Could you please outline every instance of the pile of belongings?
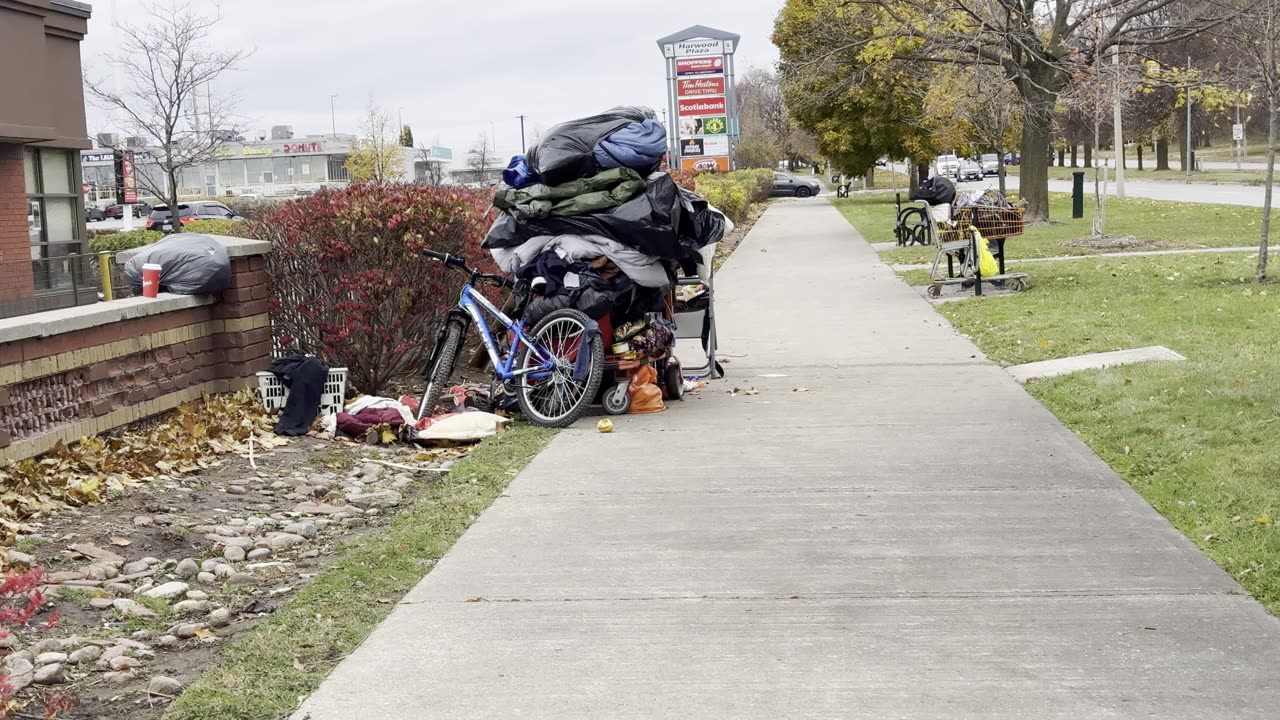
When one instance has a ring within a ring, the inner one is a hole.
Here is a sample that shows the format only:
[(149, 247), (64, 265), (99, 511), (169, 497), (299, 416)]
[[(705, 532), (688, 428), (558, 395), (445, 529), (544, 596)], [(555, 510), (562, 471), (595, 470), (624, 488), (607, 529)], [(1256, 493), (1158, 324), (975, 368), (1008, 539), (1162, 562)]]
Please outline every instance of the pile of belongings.
[(648, 107), (619, 107), (600, 114), (555, 126), (526, 155), (513, 158), (503, 177), (507, 186), (497, 191), (493, 205), (501, 212), (483, 242), (501, 269), (521, 279), (516, 302), (528, 327), (558, 308), (577, 308), (599, 323), (606, 338), (616, 329), (667, 310), (667, 298), (678, 275), (697, 275), (704, 256), (698, 251), (720, 240), (733, 227), (726, 217), (694, 192), (679, 187), (666, 172), (659, 172), (667, 149), (666, 131)]
[(448, 412), (417, 419), (418, 400), (404, 395), (397, 399), (368, 395), (359, 395), (346, 401), (343, 412), (325, 417), (326, 432), (333, 434), (340, 433), (371, 445), (388, 445), (399, 441), (426, 444), (445, 442), (474, 442), (497, 433), (510, 420), (484, 411), (470, 401), (464, 388), (453, 388), (451, 404), (457, 405)]

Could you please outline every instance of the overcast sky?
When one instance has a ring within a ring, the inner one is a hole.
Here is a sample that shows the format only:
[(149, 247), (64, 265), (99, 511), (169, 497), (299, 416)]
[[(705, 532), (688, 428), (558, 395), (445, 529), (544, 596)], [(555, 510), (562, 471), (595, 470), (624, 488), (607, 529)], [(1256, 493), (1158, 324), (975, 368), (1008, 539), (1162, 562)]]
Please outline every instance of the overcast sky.
[[(519, 113), (543, 128), (621, 104), (664, 107), (665, 66), (655, 40), (698, 23), (742, 35), (736, 61), (740, 73), (752, 66), (772, 66), (778, 56), (769, 39), (774, 19), (784, 0), (365, 0), (196, 0), (193, 7), (222, 13), (212, 41), (224, 46), (250, 49), (254, 52), (239, 71), (226, 76), (215, 92), (232, 91), (240, 96), (239, 110), (258, 135), (278, 124), (292, 125), (296, 136), (330, 133), (330, 94), (335, 94), (337, 131), (355, 133), (370, 99), (411, 126), (418, 143), (435, 141), (454, 148), (456, 161), (461, 161), (480, 132), (492, 129), (500, 156), (520, 152)], [(111, 50), (113, 16), (119, 23), (147, 23), (145, 0), (95, 0), (82, 58), (91, 75), (105, 74), (100, 55)], [(92, 135), (107, 129), (107, 118), (91, 104), (88, 129)]]

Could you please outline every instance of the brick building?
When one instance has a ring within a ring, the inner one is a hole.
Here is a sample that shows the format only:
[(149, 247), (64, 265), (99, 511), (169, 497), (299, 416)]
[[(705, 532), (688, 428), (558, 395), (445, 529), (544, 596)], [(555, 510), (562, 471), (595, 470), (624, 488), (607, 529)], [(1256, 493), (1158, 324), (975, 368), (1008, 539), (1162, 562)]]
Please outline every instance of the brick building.
[(79, 151), (92, 146), (87, 135), (81, 75), (80, 43), (87, 30), (90, 6), (74, 0), (0, 0), (0, 69), (0, 126), (0, 318), (96, 301), (96, 293), (85, 262), (75, 256), (83, 249), (85, 230)]

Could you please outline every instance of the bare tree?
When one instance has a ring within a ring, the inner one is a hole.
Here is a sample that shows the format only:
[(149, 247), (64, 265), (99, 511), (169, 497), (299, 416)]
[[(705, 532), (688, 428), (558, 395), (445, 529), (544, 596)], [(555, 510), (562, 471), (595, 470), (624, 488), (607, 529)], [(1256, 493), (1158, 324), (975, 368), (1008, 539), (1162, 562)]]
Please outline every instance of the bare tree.
[(481, 132), (468, 152), (467, 165), (479, 175), (484, 175), (494, 163), (496, 158), (495, 149), (491, 146), (487, 133)]
[[(123, 135), (143, 137), (162, 173), (160, 178), (137, 172), (138, 182), (151, 194), (163, 198), (176, 210), (181, 176), (186, 168), (196, 168), (215, 160), (220, 148), (243, 131), (243, 121), (235, 115), (235, 96), (223, 93), (212, 94), (212, 85), (226, 72), (234, 69), (249, 54), (242, 50), (216, 50), (208, 40), (209, 31), (221, 17), (198, 14), (186, 1), (172, 0), (167, 5), (151, 4), (144, 7), (151, 22), (144, 26), (120, 26), (121, 42), (116, 52), (106, 55), (106, 64), (123, 79), (119, 90), (111, 89), (115, 83), (85, 77), (85, 88), (93, 103), (118, 116)], [(174, 222), (175, 231), (181, 230), (181, 223)]]
[(1278, 125), (1280, 110), (1280, 0), (1254, 0), (1222, 36), (1236, 48), (1241, 69), (1251, 79), (1255, 90), (1266, 102), (1268, 122), (1265, 180), (1258, 257), (1255, 273), (1255, 282), (1263, 282), (1266, 278), (1269, 255), (1269, 239), (1273, 203)]
[[(804, 155), (800, 148), (807, 146), (803, 139), (804, 132), (797, 129), (791, 119), (783, 94), (781, 79), (776, 73), (760, 68), (751, 68), (736, 86), (742, 139), (739, 146), (745, 145), (748, 156), (754, 153), (763, 157), (775, 152), (788, 162), (789, 170), (794, 171), (797, 163)], [(778, 158), (766, 163), (759, 160), (753, 163), (761, 167), (772, 167)], [(743, 152), (739, 152), (739, 162), (743, 160)]]
[(390, 113), (376, 106), (371, 99), (361, 126), (362, 135), (356, 147), (349, 153), (345, 166), (353, 181), (383, 183), (404, 180), (404, 149)]
[(433, 186), (443, 185), (448, 175), (443, 163), (433, 156), (431, 148), (425, 145), (418, 145), (417, 150), (417, 161), (424, 164), (423, 172), (418, 176), (418, 180), (425, 184)]

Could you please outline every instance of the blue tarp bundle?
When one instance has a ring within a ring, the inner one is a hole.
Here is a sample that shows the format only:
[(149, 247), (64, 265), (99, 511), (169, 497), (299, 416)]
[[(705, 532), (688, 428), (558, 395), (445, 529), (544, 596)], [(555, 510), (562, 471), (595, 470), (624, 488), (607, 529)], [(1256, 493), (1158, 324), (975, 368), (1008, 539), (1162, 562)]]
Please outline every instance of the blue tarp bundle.
[(625, 167), (645, 173), (658, 165), (667, 149), (667, 133), (660, 123), (653, 119), (647, 119), (641, 122), (634, 122), (612, 133), (597, 144), (593, 152), (595, 160), (600, 167), (605, 169)]

